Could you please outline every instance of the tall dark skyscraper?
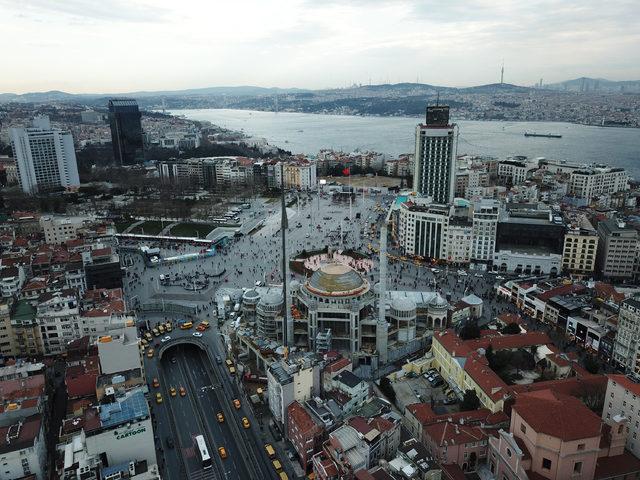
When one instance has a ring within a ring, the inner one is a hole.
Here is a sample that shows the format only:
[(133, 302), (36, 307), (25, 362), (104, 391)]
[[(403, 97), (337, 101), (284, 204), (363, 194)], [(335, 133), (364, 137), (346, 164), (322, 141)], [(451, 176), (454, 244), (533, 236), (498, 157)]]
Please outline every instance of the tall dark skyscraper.
[(114, 156), (116, 163), (123, 165), (130, 165), (142, 163), (144, 159), (143, 152), (143, 140), (141, 122), (141, 115), (137, 103), (134, 99), (120, 98), (118, 99), (110, 99), (108, 103), (111, 134)]
[(432, 197), (434, 203), (447, 205), (453, 201), (455, 186), (455, 146), (456, 124), (449, 124), (449, 106), (428, 106), (426, 112), (425, 123), (417, 125), (414, 167), (413, 190), (422, 195)]

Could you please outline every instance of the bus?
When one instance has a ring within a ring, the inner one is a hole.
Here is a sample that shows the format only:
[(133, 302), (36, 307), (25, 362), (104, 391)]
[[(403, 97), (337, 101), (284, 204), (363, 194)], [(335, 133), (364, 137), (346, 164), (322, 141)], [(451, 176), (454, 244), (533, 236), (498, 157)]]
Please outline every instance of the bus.
[(201, 434), (195, 437), (196, 444), (202, 463), (202, 467), (205, 471), (212, 468), (212, 461), (207, 448), (204, 437)]

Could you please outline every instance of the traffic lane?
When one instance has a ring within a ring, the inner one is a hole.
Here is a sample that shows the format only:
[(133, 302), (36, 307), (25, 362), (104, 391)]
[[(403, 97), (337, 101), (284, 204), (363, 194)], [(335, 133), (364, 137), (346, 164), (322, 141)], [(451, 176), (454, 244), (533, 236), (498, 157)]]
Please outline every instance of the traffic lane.
[[(228, 426), (227, 438), (232, 438), (236, 442), (243, 442), (243, 446), (251, 449), (254, 457), (258, 459), (262, 460), (268, 464), (270, 463), (264, 452), (263, 446), (255, 434), (255, 429), (256, 422), (247, 406), (247, 399), (233, 391), (227, 384), (228, 378), (232, 378), (224, 366), (217, 371), (208, 359), (207, 353), (199, 350), (200, 361), (206, 368), (208, 377), (217, 388), (208, 392), (211, 398), (217, 398), (220, 394), (224, 399), (226, 410), (224, 425)], [(258, 469), (264, 478), (270, 478), (274, 475), (273, 471), (260, 462), (254, 462), (253, 466)], [(242, 422), (242, 417), (247, 417), (251, 426), (249, 429), (244, 429)], [(235, 422), (235, 426), (240, 433), (241, 439), (236, 438), (236, 434), (229, 424), (229, 422)], [(231, 401), (236, 398), (240, 400), (241, 404), (241, 408), (236, 410)], [(239, 448), (238, 454), (244, 458)], [(219, 370), (223, 370), (221, 374)]]
[[(232, 413), (240, 428), (241, 434), (244, 438), (245, 445), (253, 451), (255, 456), (260, 460), (256, 466), (266, 478), (277, 478), (275, 472), (270, 468), (271, 462), (268, 458), (265, 451), (259, 435), (256, 429), (257, 421), (253, 415), (246, 396), (240, 392), (232, 377), (228, 372), (225, 366), (221, 365), (211, 365), (209, 362), (211, 374), (220, 379), (222, 388), (217, 390), (218, 393), (223, 395), (228, 399), (230, 404), (235, 397), (241, 401), (241, 408), (236, 410), (233, 406)], [(242, 417), (247, 417), (251, 425), (250, 429), (245, 430), (242, 426)], [(201, 352), (203, 361), (207, 361), (206, 353)], [(213, 341), (212, 346), (218, 343)]]
[[(209, 439), (208, 444), (213, 443), (213, 450), (219, 461), (220, 466), (229, 478), (249, 478), (249, 474), (243, 460), (243, 456), (235, 442), (239, 441), (232, 432), (227, 422), (234, 420), (225, 415), (225, 422), (219, 424), (215, 415), (223, 410), (213, 392), (211, 380), (200, 357), (200, 353), (205, 354), (197, 347), (186, 347), (180, 350), (182, 357), (180, 361), (182, 366), (189, 369), (186, 374), (190, 376), (194, 389), (191, 393), (196, 396), (202, 406), (210, 405), (213, 409), (200, 408), (199, 413), (204, 427), (208, 429)], [(227, 459), (219, 458), (218, 448), (223, 446), (227, 451)]]
[[(186, 382), (180, 369), (177, 364), (174, 364), (164, 356), (161, 365), (162, 369), (163, 383), (161, 387), (163, 391), (164, 402), (168, 402), (164, 407), (168, 409), (167, 413), (172, 416), (175, 427), (175, 433), (174, 442), (180, 451), (186, 467), (189, 472), (198, 471), (202, 469), (201, 464), (194, 447), (194, 436), (200, 434), (196, 419), (196, 413), (188, 398), (179, 396), (179, 390), (180, 386), (186, 387)], [(169, 391), (171, 386), (175, 387), (177, 392), (176, 397), (171, 397)], [(169, 357), (177, 353), (177, 352), (169, 350)]]
[[(165, 474), (168, 478), (177, 480), (183, 478), (180, 454), (174, 443), (174, 449), (167, 448), (166, 439), (168, 437), (174, 438), (174, 434), (170, 424), (170, 418), (167, 409), (155, 403), (155, 391), (150, 382), (149, 387), (150, 396), (149, 394), (150, 409), (153, 414), (154, 424), (154, 433), (157, 438), (156, 445), (156, 451), (159, 452), (159, 463), (164, 469)], [(149, 358), (145, 365), (147, 379), (151, 382), (151, 378), (157, 378), (160, 376), (156, 367), (157, 363)]]

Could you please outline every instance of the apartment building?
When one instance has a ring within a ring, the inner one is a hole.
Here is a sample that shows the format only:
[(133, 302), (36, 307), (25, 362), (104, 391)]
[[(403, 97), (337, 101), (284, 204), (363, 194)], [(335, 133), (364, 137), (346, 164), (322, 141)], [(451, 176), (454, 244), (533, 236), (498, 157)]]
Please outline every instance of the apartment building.
[(78, 231), (93, 220), (86, 217), (64, 217), (44, 216), (40, 218), (40, 225), (44, 233), (46, 244), (58, 245), (70, 240), (78, 238)]
[(427, 106), (425, 123), (416, 126), (413, 186), (413, 190), (426, 197), (431, 197), (434, 203), (445, 205), (452, 203), (455, 191), (455, 170), (457, 125), (449, 123), (449, 106)]
[(526, 158), (520, 159), (508, 160), (497, 163), (497, 175), (500, 182), (509, 186), (520, 185), (524, 183), (529, 178), (531, 170), (535, 169), (535, 166), (527, 163)]
[(13, 155), (16, 160), (19, 184), (23, 191), (28, 194), (33, 194), (80, 186), (72, 134), (52, 128), (47, 116), (34, 118), (32, 128), (11, 128), (10, 132)]
[(634, 269), (638, 252), (638, 232), (633, 228), (622, 221), (617, 219), (607, 219), (598, 223), (597, 230), (599, 239), (597, 253), (597, 266), (598, 274), (602, 277), (617, 281), (624, 281), (632, 278), (634, 274)]
[(312, 355), (304, 355), (272, 363), (267, 370), (267, 377), (269, 396), (269, 408), (273, 415), (274, 420), (283, 432), (288, 423), (288, 406), (295, 401), (303, 402), (313, 397), (319, 396), (320, 390), (320, 366)]
[(628, 372), (640, 374), (640, 358), (637, 357), (640, 352), (640, 298), (630, 298), (623, 301), (620, 305), (618, 316), (618, 329), (614, 343), (613, 359), (619, 365), (625, 368)]
[(634, 455), (640, 459), (640, 379), (637, 375), (631, 375), (627, 376), (618, 374), (609, 374), (604, 403), (604, 407), (602, 413), (602, 420), (609, 425), (613, 427), (619, 423), (619, 417), (626, 419), (626, 429), (628, 429), (628, 434), (626, 440), (626, 448)]
[(496, 246), (496, 239), (499, 214), (499, 202), (487, 199), (476, 202), (473, 207), (472, 222), (472, 236), (471, 259), (476, 261), (485, 262), (489, 262), (493, 260)]
[(627, 172), (621, 168), (597, 167), (595, 168), (575, 171), (570, 174), (568, 186), (568, 191), (569, 195), (590, 201), (595, 197), (601, 195), (608, 195), (627, 190), (629, 187), (629, 178)]
[(426, 200), (418, 197), (400, 205), (399, 213), (398, 236), (400, 245), (405, 255), (414, 255), (434, 259), (446, 259), (448, 248), (448, 233), (450, 213), (450, 208), (442, 205), (431, 204)]
[(43, 294), (40, 298), (38, 303), (36, 319), (40, 327), (43, 350), (44, 355), (57, 355), (65, 352), (67, 344), (71, 341), (79, 337), (79, 325), (80, 311), (76, 292), (71, 290), (62, 290), (56, 292)]
[(596, 265), (597, 249), (599, 238), (595, 229), (584, 215), (581, 215), (569, 223), (565, 236), (564, 241), (562, 261), (562, 270), (567, 273), (573, 276), (586, 277), (593, 275)]

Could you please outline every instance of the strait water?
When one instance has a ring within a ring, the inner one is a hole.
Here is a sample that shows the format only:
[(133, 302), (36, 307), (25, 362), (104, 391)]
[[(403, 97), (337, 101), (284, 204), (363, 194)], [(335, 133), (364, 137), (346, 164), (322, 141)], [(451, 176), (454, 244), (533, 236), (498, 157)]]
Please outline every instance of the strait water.
[[(206, 120), (216, 125), (233, 130), (242, 131), (249, 136), (264, 137), (271, 144), (294, 153), (316, 155), (320, 149), (329, 148), (349, 152), (357, 150), (372, 150), (393, 156), (414, 151), (415, 126), (423, 119), (415, 117), (375, 117), (253, 111), (226, 109), (193, 109), (189, 110), (176, 110), (169, 112), (194, 120)], [(602, 163), (612, 166), (626, 168), (632, 177), (640, 180), (640, 129), (622, 128), (605, 128), (564, 123), (544, 122), (462, 121), (457, 121), (460, 128), (458, 154), (476, 154), (504, 158), (511, 155), (525, 155), (531, 158), (542, 157), (579, 163)], [(523, 137), (525, 132), (562, 134), (562, 138)]]

